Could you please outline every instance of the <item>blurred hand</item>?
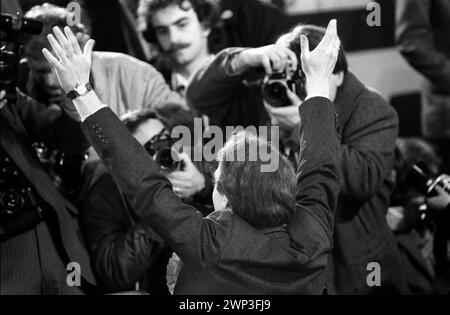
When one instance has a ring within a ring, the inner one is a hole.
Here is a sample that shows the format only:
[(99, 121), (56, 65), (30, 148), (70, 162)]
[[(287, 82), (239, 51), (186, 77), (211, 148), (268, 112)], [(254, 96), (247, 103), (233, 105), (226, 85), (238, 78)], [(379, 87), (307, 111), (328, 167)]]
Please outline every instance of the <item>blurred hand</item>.
[(174, 192), (181, 198), (187, 199), (192, 197), (204, 189), (205, 185), (205, 177), (197, 168), (193, 163), (188, 155), (184, 153), (180, 154), (181, 161), (183, 161), (185, 166), (184, 170), (171, 173), (166, 176), (172, 184)]
[(309, 42), (307, 37), (303, 35), (301, 37), (301, 48), (302, 52), (301, 56), (302, 68), (306, 76), (306, 89), (308, 93), (308, 99), (312, 96), (323, 96), (329, 98), (330, 89), (329, 85), (329, 81), (336, 64), (340, 47), (340, 41), (337, 32), (337, 20), (331, 20), (328, 26), (325, 34), (322, 40), (313, 52), (309, 50)]
[(438, 211), (442, 211), (446, 209), (446, 207), (450, 205), (450, 194), (449, 194), (442, 188), (438, 186), (436, 188), (438, 195), (435, 197), (427, 199), (427, 205), (434, 210)]
[(282, 45), (276, 45), (276, 44), (258, 48), (254, 48), (245, 50), (239, 55), (238, 62), (238, 67), (250, 67), (254, 68), (261, 67), (265, 69), (266, 74), (270, 75), (274, 72), (284, 72), (289, 67), (292, 69), (297, 69), (298, 63), (298, 59), (294, 52), (287, 47)]
[(405, 226), (405, 208), (403, 207), (389, 207), (386, 216), (387, 223), (392, 232), (399, 232), (404, 230)]
[(290, 106), (276, 108), (271, 106), (264, 101), (265, 109), (266, 107), (267, 112), (271, 118), (272, 125), (276, 126), (280, 126), (280, 128), (287, 131), (291, 131), (300, 124), (300, 119), (299, 108), (302, 103), (300, 99), (296, 94), (289, 90), (288, 91), (288, 96), (290, 100)]
[(43, 49), (43, 53), (46, 58), (58, 76), (59, 82), (63, 90), (67, 93), (72, 90), (78, 85), (85, 84), (89, 82), (91, 64), (92, 62), (92, 52), (94, 44), (93, 40), (89, 39), (84, 48), (84, 52), (82, 52), (76, 37), (72, 32), (69, 27), (64, 27), (64, 34), (59, 27), (53, 28), (55, 36), (51, 34), (48, 35), (49, 42), (56, 56), (56, 58), (48, 49)]
[(0, 93), (0, 111), (7, 103), (6, 96), (6, 92), (5, 90), (1, 90)]

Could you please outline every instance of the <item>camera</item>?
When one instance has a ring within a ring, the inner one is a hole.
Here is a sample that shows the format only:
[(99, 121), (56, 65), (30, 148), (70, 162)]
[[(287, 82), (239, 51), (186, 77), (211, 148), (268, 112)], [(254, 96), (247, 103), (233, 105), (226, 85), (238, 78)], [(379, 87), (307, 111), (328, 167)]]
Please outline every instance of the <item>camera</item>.
[(14, 189), (10, 189), (4, 192), (0, 192), (0, 213), (4, 214), (5, 215), (14, 215), (18, 213), (23, 209), (25, 202), (23, 196), (15, 190)]
[(26, 34), (40, 34), (42, 30), (43, 26), (42, 22), (32, 19), (23, 18), (21, 15), (0, 14), (0, 21), (1, 30), (0, 37), (1, 42), (0, 53), (0, 90), (5, 90), (7, 93), (6, 99), (11, 102), (15, 102), (16, 96), (16, 77), (17, 69), (21, 59), (22, 51), (23, 36)]
[(162, 171), (169, 173), (173, 172), (177, 170), (182, 170), (184, 167), (183, 163), (179, 157), (177, 152), (173, 148), (173, 141), (165, 128), (160, 133), (155, 136), (148, 142), (144, 146), (145, 149), (157, 164), (158, 164)]
[(267, 104), (271, 106), (276, 108), (289, 106), (290, 104), (289, 98), (287, 92), (289, 90), (296, 94), (303, 100), (306, 98), (306, 78), (301, 71), (292, 70), (288, 68), (285, 72), (278, 73), (274, 73), (267, 78), (265, 80), (263, 84), (262, 89), (263, 98)]
[(445, 174), (440, 175), (436, 176), (429, 171), (427, 167), (424, 163), (419, 163), (412, 166), (408, 173), (406, 174), (405, 181), (423, 195), (427, 197), (432, 197), (437, 195), (436, 187), (440, 187), (450, 194), (450, 176)]

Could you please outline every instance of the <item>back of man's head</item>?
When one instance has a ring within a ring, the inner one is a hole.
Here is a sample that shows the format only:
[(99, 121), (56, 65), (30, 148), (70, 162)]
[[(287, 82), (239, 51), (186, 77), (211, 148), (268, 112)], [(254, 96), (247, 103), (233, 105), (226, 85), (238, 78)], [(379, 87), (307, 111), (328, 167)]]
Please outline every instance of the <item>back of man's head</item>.
[[(281, 156), (277, 149), (267, 142), (249, 133), (241, 132), (231, 137), (219, 154), (219, 172), (216, 184), (217, 191), (228, 199), (228, 207), (237, 215), (255, 227), (277, 227), (288, 223), (295, 209), (296, 176), (291, 163)], [(272, 172), (262, 172), (262, 166), (268, 160), (262, 155), (267, 155), (279, 159), (278, 168)]]
[[(325, 34), (326, 30), (325, 28), (313, 25), (306, 25), (300, 24), (295, 27), (288, 33), (283, 35), (278, 39), (277, 43), (283, 44), (288, 46), (297, 56), (301, 56), (301, 48), (300, 39), (302, 35), (306, 35), (309, 41), (309, 46), (311, 51), (315, 49), (319, 44), (323, 38)], [(342, 71), (345, 75), (348, 71), (348, 64), (344, 50), (341, 44), (339, 52), (338, 58), (333, 74), (336, 74)], [(302, 65), (299, 63), (299, 67)]]
[[(27, 18), (35, 19), (43, 23), (43, 29), (40, 35), (29, 35), (25, 37), (25, 52), (28, 58), (33, 57), (40, 59), (44, 59), (41, 52), (44, 47), (52, 51), (51, 47), (47, 38), (47, 34), (53, 33), (52, 30), (55, 26), (62, 28), (68, 26), (68, 21), (74, 20), (71, 15), (73, 14), (65, 8), (60, 7), (47, 3), (41, 5), (35, 6), (28, 11), (24, 16)], [(81, 33), (86, 33), (85, 27), (81, 24), (77, 24), (70, 27), (74, 34)]]

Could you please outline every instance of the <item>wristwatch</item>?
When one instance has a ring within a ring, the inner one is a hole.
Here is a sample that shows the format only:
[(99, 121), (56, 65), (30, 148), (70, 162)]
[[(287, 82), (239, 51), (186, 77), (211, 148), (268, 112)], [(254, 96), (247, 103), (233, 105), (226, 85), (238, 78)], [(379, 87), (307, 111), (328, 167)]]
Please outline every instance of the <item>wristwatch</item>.
[(67, 97), (72, 100), (73, 100), (81, 96), (83, 96), (90, 92), (93, 89), (90, 83), (86, 83), (88, 84), (77, 84), (75, 88), (71, 91), (67, 93)]

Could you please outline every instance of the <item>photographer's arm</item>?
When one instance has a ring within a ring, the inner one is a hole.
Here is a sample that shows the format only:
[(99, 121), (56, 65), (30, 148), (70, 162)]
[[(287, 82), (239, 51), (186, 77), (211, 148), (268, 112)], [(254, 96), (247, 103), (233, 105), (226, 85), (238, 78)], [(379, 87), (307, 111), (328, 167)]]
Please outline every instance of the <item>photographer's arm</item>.
[[(190, 83), (187, 92), (187, 98), (191, 105), (200, 112), (210, 117), (212, 121), (223, 126), (242, 124), (240, 112), (242, 109), (255, 104), (255, 100), (251, 98), (253, 95), (247, 95), (243, 81), (247, 78), (248, 72), (253, 69), (263, 69), (269, 74), (275, 71), (283, 71), (291, 63), (295, 68), (298, 62), (294, 53), (286, 47), (273, 45), (252, 49), (236, 48), (229, 48), (219, 53), (212, 63), (206, 64), (195, 74)], [(256, 110), (254, 115), (257, 115)]]

